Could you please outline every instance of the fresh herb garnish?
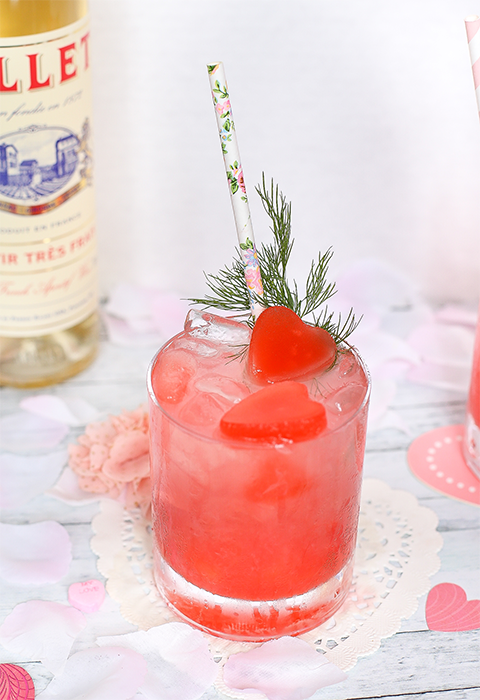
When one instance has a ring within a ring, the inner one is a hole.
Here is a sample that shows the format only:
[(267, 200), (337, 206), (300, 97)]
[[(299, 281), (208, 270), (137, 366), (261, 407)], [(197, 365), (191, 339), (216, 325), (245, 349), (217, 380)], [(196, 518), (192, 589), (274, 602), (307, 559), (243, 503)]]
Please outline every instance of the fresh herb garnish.
[[(270, 227), (273, 234), (273, 243), (261, 244), (257, 251), (264, 293), (263, 297), (255, 296), (255, 301), (265, 307), (277, 305), (284, 306), (292, 310), (307, 323), (327, 330), (333, 337), (337, 344), (343, 343), (359, 324), (351, 308), (345, 320), (329, 311), (326, 303), (336, 292), (335, 283), (327, 283), (326, 275), (333, 253), (330, 248), (323, 254), (319, 253), (317, 260), (312, 261), (305, 285), (305, 295), (300, 296), (296, 280), (290, 283), (287, 276), (287, 268), (294, 242), (291, 233), (291, 205), (273, 182), (267, 187), (264, 175), (260, 186), (256, 187), (264, 208), (272, 223)], [(207, 285), (212, 293), (202, 298), (189, 298), (190, 302), (201, 305), (205, 308), (213, 308), (235, 312), (250, 313), (250, 298), (245, 282), (244, 264), (238, 247), (231, 266), (225, 266), (216, 274), (205, 274)], [(253, 326), (253, 321), (249, 318), (246, 323)], [(311, 322), (304, 317), (311, 316)]]

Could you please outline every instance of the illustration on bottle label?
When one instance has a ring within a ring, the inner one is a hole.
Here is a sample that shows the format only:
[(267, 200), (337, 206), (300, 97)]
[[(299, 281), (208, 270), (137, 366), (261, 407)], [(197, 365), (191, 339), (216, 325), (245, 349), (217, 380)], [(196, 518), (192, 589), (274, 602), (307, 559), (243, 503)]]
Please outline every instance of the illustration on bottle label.
[[(90, 135), (89, 119), (85, 118), (80, 136), (63, 127), (32, 125), (16, 132), (0, 136), (0, 210), (19, 215), (39, 215), (56, 208), (76, 194), (92, 181), (92, 164), (91, 149), (89, 145)], [(57, 193), (70, 183), (69, 187), (59, 195)]]
[(96, 310), (98, 302), (95, 221), (91, 119), (92, 107), (91, 74), (89, 59), (89, 24), (87, 16), (73, 25), (41, 35), (1, 39), (0, 63), (0, 335), (7, 337), (28, 337), (44, 335), (72, 327), (84, 320)]

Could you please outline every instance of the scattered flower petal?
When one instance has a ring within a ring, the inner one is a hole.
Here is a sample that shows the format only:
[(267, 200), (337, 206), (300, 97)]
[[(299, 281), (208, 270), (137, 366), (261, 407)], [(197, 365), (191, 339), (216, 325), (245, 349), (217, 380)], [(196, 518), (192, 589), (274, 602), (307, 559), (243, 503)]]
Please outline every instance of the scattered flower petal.
[(106, 312), (110, 315), (129, 321), (134, 321), (137, 319), (148, 319), (150, 315), (150, 308), (153, 290), (138, 285), (124, 282), (117, 285), (113, 290), (105, 307)]
[(82, 426), (93, 420), (98, 420), (100, 416), (99, 412), (85, 400), (80, 398), (61, 398), (53, 395), (41, 394), (24, 398), (20, 403), (21, 408), (34, 414), (72, 426)]
[(177, 295), (170, 293), (163, 293), (154, 295), (151, 304), (151, 314), (156, 327), (160, 330), (164, 337), (168, 339), (183, 330), (184, 321), (187, 314), (190, 309), (190, 305), (187, 301), (182, 299)]
[(409, 381), (446, 390), (458, 392), (467, 395), (469, 389), (471, 374), (471, 369), (468, 367), (463, 367), (443, 365), (425, 362), (409, 370), (407, 377)]
[(441, 308), (435, 315), (436, 320), (441, 323), (458, 325), (467, 327), (474, 331), (476, 328), (478, 315), (477, 311), (466, 309), (464, 306), (451, 305), (447, 305)]
[(8, 650), (20, 658), (29, 659), (42, 662), (51, 673), (56, 674), (62, 670), (75, 639), (86, 626), (85, 616), (79, 611), (69, 606), (54, 602), (38, 600), (32, 600), (18, 605), (14, 609), (6, 618), (0, 629), (0, 643)]
[(183, 623), (169, 623), (152, 629), (119, 636), (103, 637), (96, 640), (101, 646), (113, 644), (132, 649), (141, 654), (147, 662), (148, 672), (144, 683), (141, 687), (141, 691), (148, 700), (156, 700), (160, 697), (164, 700), (198, 700), (214, 681), (218, 671), (218, 667), (209, 653), (208, 644), (202, 633)]
[(409, 338), (411, 344), (419, 354), (421, 361), (416, 367), (412, 367), (406, 377), (411, 381), (444, 389), (460, 392), (466, 394), (469, 386), (473, 356), (474, 332), (473, 328), (465, 326), (431, 322), (420, 326), (412, 332)]
[(359, 330), (356, 335), (355, 340), (357, 347), (361, 348), (360, 354), (366, 363), (371, 373), (379, 367), (393, 361), (398, 362), (403, 362), (406, 367), (413, 366), (419, 363), (419, 357), (416, 351), (406, 342), (400, 338), (382, 331), (378, 331), (373, 333), (364, 333)]
[(146, 662), (140, 655), (131, 650), (118, 647), (106, 647), (102, 649), (96, 647), (83, 650), (74, 654), (69, 658), (61, 675), (57, 675), (40, 695), (42, 700), (130, 700), (142, 684), (146, 671)]
[(115, 288), (105, 308), (105, 319), (110, 339), (114, 342), (123, 345), (133, 345), (160, 344), (182, 330), (185, 317), (189, 308), (188, 302), (184, 301), (176, 294), (125, 283), (122, 283)]
[(17, 413), (6, 416), (0, 420), (0, 449), (16, 453), (30, 453), (50, 450), (57, 446), (65, 437), (69, 431), (68, 427), (63, 423), (30, 413), (25, 410)]
[(68, 460), (68, 453), (65, 449), (51, 454), (35, 456), (29, 456), (7, 453), (0, 454), (0, 507), (9, 508), (17, 508), (27, 503), (33, 498), (43, 492), (54, 484)]
[(377, 259), (364, 258), (350, 265), (337, 275), (336, 286), (340, 294), (347, 296), (353, 300), (356, 313), (363, 313), (362, 305), (376, 309), (382, 316), (387, 311), (396, 308), (403, 308), (411, 306), (418, 299), (418, 293), (411, 280), (396, 269)]
[(112, 344), (124, 347), (145, 347), (152, 346), (152, 348), (158, 348), (167, 340), (155, 327), (149, 331), (141, 333), (131, 327), (127, 321), (115, 317), (103, 312), (102, 317), (107, 330), (108, 338)]
[[(371, 393), (368, 417), (368, 432), (388, 427), (392, 427), (391, 422), (392, 418), (390, 414), (389, 407), (392, 403), (397, 391), (397, 383), (392, 379), (383, 379), (372, 377), (372, 382)], [(388, 420), (385, 418), (389, 415)]]
[(60, 477), (53, 487), (45, 492), (46, 494), (65, 502), (74, 505), (81, 505), (99, 500), (100, 495), (90, 493), (80, 488), (78, 476), (67, 466), (63, 471)]
[(34, 524), (16, 525), (0, 523), (0, 576), (9, 582), (25, 585), (38, 585), (57, 582), (67, 573), (72, 559), (70, 538), (65, 528), (55, 521), (44, 521)]
[(257, 690), (262, 692), (271, 700), (303, 700), (310, 697), (320, 688), (340, 682), (347, 678), (346, 674), (302, 640), (291, 637), (284, 637), (268, 642), (248, 652), (231, 655), (224, 666), (224, 680), (227, 686), (235, 690)]
[(465, 366), (471, 368), (473, 357), (474, 333), (465, 327), (436, 323), (419, 326), (410, 336), (409, 341), (410, 345), (416, 350), (423, 361), (429, 363), (459, 367)]

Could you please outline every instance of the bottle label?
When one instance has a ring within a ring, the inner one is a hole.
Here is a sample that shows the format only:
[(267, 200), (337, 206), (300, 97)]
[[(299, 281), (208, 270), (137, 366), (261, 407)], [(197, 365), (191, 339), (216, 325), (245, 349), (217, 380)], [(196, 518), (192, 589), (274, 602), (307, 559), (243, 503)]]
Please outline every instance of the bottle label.
[(15, 337), (46, 335), (78, 324), (97, 308), (96, 245), (92, 178), (91, 89), (88, 17), (74, 24), (55, 31), (31, 36), (0, 39), (0, 336)]

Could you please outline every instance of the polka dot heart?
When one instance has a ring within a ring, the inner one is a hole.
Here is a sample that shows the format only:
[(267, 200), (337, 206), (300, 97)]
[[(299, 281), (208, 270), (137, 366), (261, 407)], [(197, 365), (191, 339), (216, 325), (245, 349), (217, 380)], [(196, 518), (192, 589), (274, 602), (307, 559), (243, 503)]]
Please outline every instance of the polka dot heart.
[(0, 664), (0, 700), (34, 700), (35, 696), (35, 691), (32, 679), (28, 672), (23, 668), (13, 664)]
[(410, 469), (418, 479), (437, 491), (452, 498), (480, 506), (480, 481), (468, 468), (462, 455), (462, 445), (464, 430), (463, 425), (454, 425), (440, 428), (426, 433), (413, 441), (409, 448), (407, 456)]

